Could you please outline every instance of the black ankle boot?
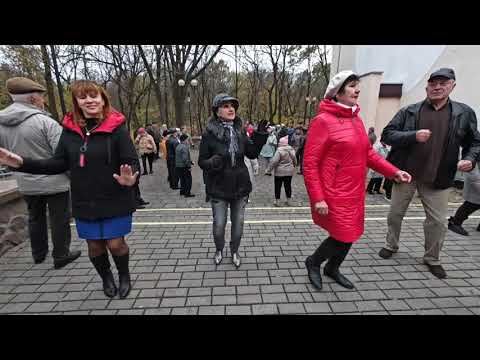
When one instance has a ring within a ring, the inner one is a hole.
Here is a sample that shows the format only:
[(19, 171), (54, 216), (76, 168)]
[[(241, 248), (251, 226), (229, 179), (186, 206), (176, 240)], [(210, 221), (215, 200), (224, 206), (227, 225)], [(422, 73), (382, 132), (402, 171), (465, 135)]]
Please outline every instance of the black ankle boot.
[(307, 270), (309, 279), (311, 283), (316, 289), (321, 290), (322, 288), (322, 280), (320, 270), (320, 266), (315, 266), (313, 263), (312, 257), (310, 256), (306, 258), (305, 263)]
[(127, 254), (119, 256), (113, 255), (112, 256), (117, 267), (119, 275), (119, 295), (120, 299), (126, 298), (130, 292), (131, 288), (131, 281), (129, 271), (129, 254), (127, 251)]
[(351, 247), (351, 243), (346, 243), (336, 242), (336, 250), (324, 267), (324, 275), (325, 275), (331, 278), (337, 283), (343, 287), (350, 289), (354, 289), (353, 283), (349, 281), (346, 277), (341, 274), (339, 270), (340, 266), (343, 262), (347, 255)]
[(115, 283), (113, 275), (110, 269), (110, 264), (108, 256), (109, 254), (105, 253), (101, 255), (96, 257), (90, 257), (90, 259), (103, 281), (103, 288), (104, 294), (108, 297), (112, 298), (116, 296), (118, 290)]
[(348, 289), (354, 289), (354, 287), (353, 283), (348, 280), (345, 276), (341, 274), (338, 268), (329, 267), (327, 262), (324, 268), (324, 275), (325, 275), (333, 279), (337, 283), (343, 287), (347, 288)]

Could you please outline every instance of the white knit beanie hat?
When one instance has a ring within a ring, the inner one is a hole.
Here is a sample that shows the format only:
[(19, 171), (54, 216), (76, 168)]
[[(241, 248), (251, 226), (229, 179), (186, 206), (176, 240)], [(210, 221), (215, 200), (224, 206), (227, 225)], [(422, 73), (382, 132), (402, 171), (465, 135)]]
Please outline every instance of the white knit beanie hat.
[(335, 75), (333, 78), (331, 78), (324, 96), (325, 99), (331, 99), (336, 96), (341, 86), (342, 86), (346, 79), (352, 75), (357, 75), (356, 73), (350, 70), (344, 70)]

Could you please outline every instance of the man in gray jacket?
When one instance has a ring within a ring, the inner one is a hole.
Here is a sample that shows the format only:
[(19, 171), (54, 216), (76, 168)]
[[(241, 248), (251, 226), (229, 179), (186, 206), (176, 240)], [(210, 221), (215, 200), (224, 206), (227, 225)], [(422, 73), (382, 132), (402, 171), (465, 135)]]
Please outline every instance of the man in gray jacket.
[[(71, 233), (70, 226), (70, 208), (69, 179), (66, 174), (52, 175), (37, 175), (15, 172), (16, 179), (20, 190), (23, 195), (28, 207), (29, 222), (28, 227), (33, 258), (36, 264), (44, 262), (48, 251), (48, 234), (46, 212), (47, 205), (49, 210), (53, 248), (52, 254), (55, 269), (62, 268), (80, 256), (81, 252), (77, 251), (70, 252)], [(41, 85), (29, 79), (21, 77), (16, 77), (7, 80), (7, 90), (13, 101), (11, 105), (0, 112), (0, 146), (16, 153), (23, 157), (34, 159), (45, 159), (53, 157), (63, 129), (44, 109), (44, 96), (46, 89)]]
[(192, 180), (191, 171), (191, 167), (193, 163), (191, 161), (189, 147), (190, 147), (189, 138), (187, 134), (182, 134), (179, 139), (181, 143), (175, 147), (175, 166), (178, 178), (180, 179), (180, 195), (187, 197), (193, 197), (196, 195), (191, 194)]

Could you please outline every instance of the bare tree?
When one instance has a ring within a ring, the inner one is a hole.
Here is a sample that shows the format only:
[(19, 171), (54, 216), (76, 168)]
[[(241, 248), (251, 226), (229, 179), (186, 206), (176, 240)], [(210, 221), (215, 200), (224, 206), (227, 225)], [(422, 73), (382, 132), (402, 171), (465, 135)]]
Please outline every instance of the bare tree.
[(64, 92), (60, 71), (58, 66), (57, 57), (57, 53), (55, 47), (55, 45), (50, 45), (49, 44), (52, 61), (53, 68), (56, 80), (59, 98), (62, 111), (62, 115), (65, 116), (67, 112), (66, 107), (64, 96)]
[[(217, 45), (211, 54), (208, 50), (212, 47), (208, 45), (165, 45), (167, 57), (168, 68), (172, 82), (171, 84), (175, 109), (175, 122), (178, 127), (184, 125), (184, 106), (186, 95), (186, 87), (189, 86), (190, 82), (204, 72), (222, 48), (222, 45)], [(198, 65), (205, 56), (207, 60), (202, 66)], [(185, 86), (179, 86), (179, 80), (185, 81)]]
[(48, 110), (57, 121), (60, 121), (56, 105), (56, 101), (55, 97), (54, 86), (51, 73), (51, 68), (49, 56), (48, 51), (46, 45), (40, 45), (41, 49), (44, 66), (44, 75), (46, 83), (47, 91), (49, 102)]

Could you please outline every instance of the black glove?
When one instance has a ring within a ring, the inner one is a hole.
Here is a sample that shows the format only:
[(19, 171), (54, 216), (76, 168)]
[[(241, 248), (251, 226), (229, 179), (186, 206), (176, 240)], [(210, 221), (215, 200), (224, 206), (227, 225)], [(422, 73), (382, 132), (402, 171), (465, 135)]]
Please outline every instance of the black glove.
[(267, 129), (270, 124), (269, 123), (267, 120), (263, 120), (259, 122), (257, 128), (257, 132), (262, 133), (267, 133)]
[(221, 155), (216, 154), (211, 157), (211, 158), (207, 160), (209, 163), (212, 170), (220, 170), (223, 166), (223, 159)]

